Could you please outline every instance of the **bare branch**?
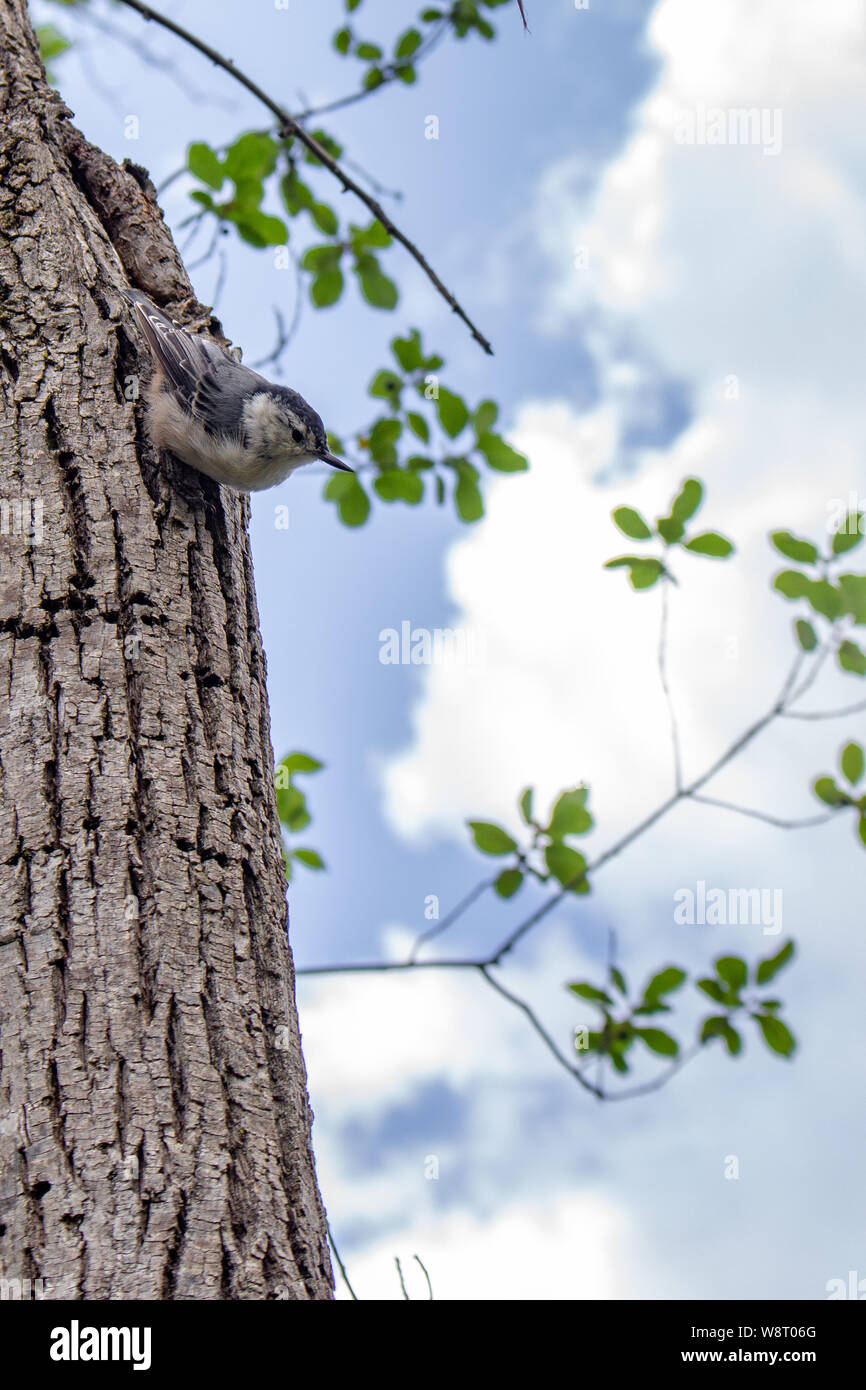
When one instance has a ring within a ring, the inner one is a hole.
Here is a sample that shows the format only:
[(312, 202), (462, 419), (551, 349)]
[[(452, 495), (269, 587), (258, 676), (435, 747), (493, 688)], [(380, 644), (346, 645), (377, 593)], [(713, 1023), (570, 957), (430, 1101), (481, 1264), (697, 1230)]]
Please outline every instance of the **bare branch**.
[(355, 194), (373, 214), (392, 238), (404, 246), (451, 309), (467, 326), (473, 338), (487, 354), (493, 355), (492, 347), (439, 277), (420, 250), (393, 222), (380, 203), (363, 189), (319, 143), (287, 112), (227, 58), (172, 20), (137, 0), (119, 0), (148, 20), (159, 24), (196, 49), (216, 65), (231, 75), (266, 107), (278, 119), (280, 136), (284, 138), (290, 135), (304, 145), (338, 180), (344, 189)]
[(295, 119), (302, 121), (343, 109), (367, 98), (399, 78), (401, 69), (409, 66), (416, 67), (417, 63), (430, 54), (448, 30), (449, 24), (448, 16), (444, 16), (432, 29), (427, 38), (409, 59), (401, 60), (386, 65), (381, 69), (383, 80), (373, 87), (363, 87), (343, 97), (317, 107), (311, 107), (299, 113)]
[(670, 718), (674, 765), (675, 789), (678, 793), (682, 787), (682, 769), (680, 743), (677, 720), (668, 680), (667, 669), (668, 603), (668, 580), (662, 574), (662, 608), (658, 660), (660, 678)]
[(816, 816), (793, 820), (783, 819), (761, 811), (743, 807), (733, 803), (696, 794), (690, 794), (690, 799), (703, 804), (727, 810), (759, 820), (782, 829), (795, 829), (812, 827), (824, 824), (835, 817), (836, 811), (830, 811)]
[(424, 944), (448, 929), (477, 899), (484, 891), (493, 886), (495, 879), (488, 879), (477, 884), (445, 918), (420, 934), (412, 946), (409, 957), (409, 963), (414, 962), (418, 952)]
[(329, 1243), (344, 1282), (353, 1300), (358, 1301), (358, 1297), (351, 1284), (344, 1264), (335, 1243), (329, 1223), (326, 1228)]
[(804, 712), (789, 710), (783, 712), (782, 717), (789, 719), (795, 719), (811, 721), (826, 720), (847, 717), (854, 714), (866, 711), (866, 700), (841, 709), (827, 711), (812, 711)]
[(413, 1257), (420, 1267), (426, 1279), (430, 1301), (434, 1301), (434, 1297), (431, 1280), (428, 1271), (418, 1255), (417, 1254)]

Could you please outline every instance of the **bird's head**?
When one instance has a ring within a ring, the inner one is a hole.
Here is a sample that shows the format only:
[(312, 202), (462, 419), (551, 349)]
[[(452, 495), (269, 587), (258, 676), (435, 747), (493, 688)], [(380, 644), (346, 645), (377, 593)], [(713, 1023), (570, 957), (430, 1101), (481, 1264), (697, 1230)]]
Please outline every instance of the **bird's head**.
[(278, 405), (286, 453), (292, 457), (323, 461), (336, 468), (350, 472), (355, 471), (330, 452), (325, 429), (320, 416), (296, 393), (285, 389), (285, 395), (281, 394)]

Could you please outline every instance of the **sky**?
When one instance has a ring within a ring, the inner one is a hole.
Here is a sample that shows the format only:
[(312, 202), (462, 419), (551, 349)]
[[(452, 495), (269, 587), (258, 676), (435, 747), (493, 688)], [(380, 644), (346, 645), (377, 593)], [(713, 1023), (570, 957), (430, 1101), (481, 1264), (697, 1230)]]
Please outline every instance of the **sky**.
[[(627, 549), (609, 519), (620, 503), (659, 517), (686, 476), (706, 483), (701, 523), (732, 537), (737, 555), (725, 562), (679, 554), (669, 616), (669, 674), (687, 778), (703, 771), (776, 699), (793, 656), (792, 607), (773, 592), (769, 531), (783, 527), (823, 542), (838, 499), (866, 495), (863, 322), (866, 317), (866, 161), (862, 152), (866, 27), (862, 0), (659, 0), (528, 1), (529, 36), (512, 4), (494, 11), (498, 40), (443, 44), (411, 89), (399, 83), (326, 122), (354, 162), (401, 195), (392, 210), (496, 346), (486, 358), (398, 247), (386, 254), (402, 298), (393, 316), (366, 307), (353, 292), (330, 311), (304, 310), (279, 378), (302, 392), (339, 436), (372, 419), (365, 390), (394, 333), (417, 325), (468, 398), (499, 400), (505, 433), (531, 460), (528, 473), (485, 479), (485, 519), (467, 528), (446, 509), (377, 506), (363, 529), (340, 527), (316, 477), (296, 477), (253, 500), (252, 542), (277, 756), (301, 748), (327, 764), (305, 783), (314, 821), (303, 837), (326, 858), (326, 874), (301, 871), (290, 887), (291, 942), (297, 966), (404, 958), (434, 896), (444, 916), (492, 867), (470, 844), (466, 819), (498, 820), (517, 832), (516, 796), (530, 783), (541, 806), (580, 781), (590, 786), (593, 856), (615, 843), (672, 791), (670, 728), (657, 670), (661, 591), (637, 593), (603, 561)], [(331, 1226), (359, 1298), (399, 1299), (398, 1256), (412, 1297), (427, 1297), (419, 1255), (441, 1299), (823, 1299), (830, 1279), (866, 1278), (863, 1183), (864, 855), (849, 820), (792, 832), (711, 806), (680, 806), (600, 870), (591, 893), (558, 906), (510, 957), (497, 978), (531, 1004), (564, 1051), (587, 1010), (563, 986), (604, 975), (611, 932), (630, 983), (671, 962), (700, 975), (718, 955), (770, 956), (790, 935), (798, 954), (777, 985), (799, 1047), (791, 1061), (770, 1054), (751, 1028), (740, 1058), (709, 1047), (660, 1091), (619, 1104), (599, 1104), (559, 1068), (521, 1015), (470, 971), (301, 977), (299, 1003), (320, 1180)], [(182, 166), (190, 140), (220, 144), (267, 123), (253, 101), (224, 74), (122, 9), (93, 0), (87, 20), (47, 2), (32, 7), (77, 41), (54, 66), (62, 93), (91, 141), (148, 167), (157, 186)], [(350, 91), (351, 69), (328, 48), (344, 10), (337, 0), (219, 5), (183, 0), (171, 15), (227, 55), (292, 110)], [(866, 726), (863, 712), (835, 721), (778, 720), (705, 789), (708, 795), (789, 819), (816, 813), (810, 784)], [(291, 316), (296, 286), (271, 255), (225, 240), (226, 271), (216, 311), (249, 362), (271, 351), (274, 303)], [(698, 884), (780, 892), (780, 928), (677, 924), (673, 895)], [(481, 660), (469, 665), (383, 665), (380, 633), (408, 621), (415, 628), (458, 627), (481, 635)], [(442, 941), (443, 954), (485, 953), (544, 898), (527, 887), (509, 904), (483, 899)], [(700, 141), (709, 113), (747, 107), (765, 114), (750, 143)], [(397, 0), (366, 0), (357, 19), (367, 36), (392, 38), (415, 11)], [(801, 705), (817, 711), (855, 703), (863, 684), (828, 667)], [(190, 186), (178, 178), (166, 191), (163, 207), (183, 249)], [(214, 258), (191, 270), (198, 297), (212, 304), (221, 274)], [(699, 1013), (689, 985), (672, 1028), (687, 1039)], [(650, 1058), (635, 1078), (649, 1081), (665, 1064)], [(423, 138), (428, 115), (439, 116), (439, 140)], [(204, 237), (185, 252), (190, 267), (207, 247)]]

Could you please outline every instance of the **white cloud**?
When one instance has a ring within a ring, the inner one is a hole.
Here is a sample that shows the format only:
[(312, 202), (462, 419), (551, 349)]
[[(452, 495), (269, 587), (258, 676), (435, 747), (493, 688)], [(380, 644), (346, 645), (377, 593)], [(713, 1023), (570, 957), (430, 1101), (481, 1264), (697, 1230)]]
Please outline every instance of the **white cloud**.
[[(485, 631), (487, 662), (478, 668), (431, 667), (414, 713), (412, 742), (382, 770), (385, 810), (396, 833), (466, 841), (465, 816), (515, 820), (514, 797), (530, 781), (545, 799), (566, 784), (588, 780), (604, 844), (638, 821), (671, 787), (669, 727), (656, 669), (660, 593), (632, 594), (622, 573), (604, 573), (603, 560), (635, 546), (617, 537), (607, 513), (623, 500), (656, 517), (685, 475), (699, 474), (709, 486), (701, 523), (731, 534), (740, 552), (725, 564), (681, 555), (673, 563), (683, 583), (671, 596), (670, 669), (688, 774), (706, 767), (776, 695), (793, 653), (790, 608), (768, 588), (774, 565), (765, 534), (779, 524), (813, 535), (824, 526), (830, 500), (863, 485), (862, 325), (866, 318), (866, 212), (860, 139), (866, 58), (862, 6), (837, 0), (695, 5), (693, 0), (661, 0), (650, 17), (649, 38), (661, 61), (657, 83), (635, 115), (633, 134), (593, 191), (581, 160), (563, 160), (540, 177), (535, 224), (552, 273), (539, 321), (565, 342), (577, 323), (590, 337), (603, 387), (597, 407), (581, 417), (563, 401), (524, 403), (514, 437), (531, 458), (531, 472), (490, 486), (487, 518), (449, 552), (446, 577), (461, 621)], [(608, 1165), (600, 1182), (559, 1170), (546, 1204), (533, 1195), (487, 1223), (459, 1208), (437, 1220), (398, 1160), (370, 1179), (400, 1235), (405, 1264), (417, 1248), (448, 1297), (583, 1297), (586, 1286), (629, 1297), (820, 1297), (826, 1280), (863, 1260), (849, 1229), (863, 1136), (848, 1103), (860, 1036), (863, 942), (858, 895), (846, 890), (863, 861), (852, 835), (835, 824), (806, 841), (706, 808), (684, 808), (610, 864), (581, 908), (574, 935), (542, 932), (508, 984), (535, 999), (557, 1037), (565, 1036), (563, 978), (598, 974), (573, 948), (576, 931), (586, 950), (610, 922), (635, 979), (666, 955), (689, 966), (740, 946), (746, 956), (769, 954), (779, 939), (745, 931), (678, 933), (671, 922), (671, 892), (694, 881), (783, 886), (786, 934), (798, 936), (803, 960), (781, 989), (804, 1047), (793, 1068), (766, 1055), (752, 1039), (745, 1063), (707, 1055), (651, 1103), (594, 1110), (589, 1143)], [(497, 1146), (526, 1143), (525, 1069), (550, 1065), (510, 1031), (523, 1022), (475, 1009), (465, 981), (447, 977), (401, 1003), (407, 1072), (393, 1053), (393, 993), (374, 997), (370, 1070), (347, 1060), (347, 1087), (380, 1108), (379, 1071), (399, 1093), (437, 1073), (466, 1095), (469, 1061), (475, 1078), (459, 1153), (477, 1202)], [(787, 721), (765, 734), (709, 790), (790, 817), (816, 810), (807, 782), (858, 729)], [(785, 144), (776, 158), (753, 147), (678, 147), (670, 129), (675, 110), (695, 103), (783, 107)], [(627, 434), (655, 376), (691, 385), (694, 422), (669, 448), (630, 450), (640, 475), (597, 486), (627, 452)], [(357, 1256), (364, 1279), (392, 1297), (393, 1241)], [(818, 708), (855, 700), (858, 682), (831, 672), (809, 698)], [(563, 1105), (555, 1148), (577, 1143), (587, 1108)], [(324, 1189), (356, 1211), (360, 1190), (342, 1163)], [(591, 1280), (570, 1265), (585, 1223)], [(732, 1152), (743, 1159), (742, 1181), (724, 1182), (722, 1162)], [(515, 1248), (534, 1251), (524, 1291)], [(577, 245), (590, 247), (590, 272), (574, 268)], [(724, 394), (730, 375), (738, 377), (738, 398)], [(533, 1163), (549, 1159), (536, 1134)]]
[[(671, 668), (690, 768), (700, 769), (774, 692), (790, 655), (790, 611), (766, 587), (773, 567), (765, 533), (778, 524), (821, 534), (832, 500), (863, 484), (862, 325), (866, 318), (866, 204), (861, 194), (863, 159), (850, 134), (859, 124), (866, 64), (866, 25), (860, 5), (836, 0), (816, 12), (807, 0), (763, 5), (733, 0), (705, 11), (688, 0), (662, 0), (647, 29), (661, 63), (658, 81), (636, 114), (632, 136), (591, 195), (581, 161), (567, 160), (542, 174), (534, 219), (554, 271), (543, 311), (547, 327), (563, 334), (576, 319), (590, 324), (604, 392), (597, 408), (580, 418), (561, 403), (526, 405), (515, 438), (531, 457), (531, 473), (492, 485), (486, 520), (448, 556), (448, 581), (462, 620), (486, 630), (488, 664), (466, 675), (432, 667), (414, 718), (414, 741), (384, 772), (386, 808), (393, 826), (415, 836), (436, 829), (461, 837), (463, 816), (506, 814), (525, 780), (550, 791), (580, 777), (593, 782), (593, 799), (611, 833), (629, 822), (669, 784), (667, 719), (654, 670), (659, 595), (632, 595), (622, 574), (602, 573), (604, 558), (635, 546), (617, 537), (606, 515), (621, 500), (657, 515), (684, 476), (695, 471), (709, 482), (702, 522), (731, 533), (744, 553), (726, 564), (681, 558), (682, 585), (672, 602)], [(602, 491), (591, 483), (623, 455), (625, 434), (645, 393), (648, 358), (673, 380), (690, 382), (695, 412), (692, 426), (667, 450), (631, 450), (642, 476)], [(774, 159), (755, 147), (682, 147), (672, 140), (672, 113), (695, 102), (784, 107), (784, 151)], [(825, 749), (836, 732), (797, 725), (769, 744), (776, 790), (800, 799), (809, 756)], [(733, 781), (762, 796), (746, 766), (768, 769), (758, 748)], [(590, 273), (575, 270), (572, 253), (578, 243), (590, 246)], [(850, 679), (837, 681), (839, 704), (858, 693)]]
[[(431, 1276), (434, 1298), (456, 1301), (495, 1301), (624, 1299), (632, 1296), (623, 1249), (627, 1223), (623, 1212), (607, 1198), (590, 1192), (502, 1209), (493, 1219), (483, 1220), (464, 1212), (421, 1222), (411, 1231), (411, 1244), (406, 1235), (377, 1243), (351, 1262), (349, 1276), (360, 1298), (386, 1300), (403, 1298), (393, 1258), (398, 1254), (411, 1299), (427, 1299), (427, 1284), (413, 1257), (417, 1252)], [(345, 1288), (338, 1285), (338, 1296), (348, 1298)]]

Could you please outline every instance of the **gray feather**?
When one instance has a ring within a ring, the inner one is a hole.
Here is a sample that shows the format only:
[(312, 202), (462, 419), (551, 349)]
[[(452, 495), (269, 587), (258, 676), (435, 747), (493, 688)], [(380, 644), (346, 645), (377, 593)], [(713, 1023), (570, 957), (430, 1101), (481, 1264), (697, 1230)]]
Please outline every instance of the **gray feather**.
[(207, 430), (214, 433), (237, 431), (245, 400), (253, 394), (269, 387), (265, 379), (240, 364), (228, 353), (206, 338), (191, 334), (173, 322), (144, 295), (137, 291), (123, 291), (124, 296), (133, 307), (136, 319), (150, 350), (168, 385), (188, 412), (200, 421)]

